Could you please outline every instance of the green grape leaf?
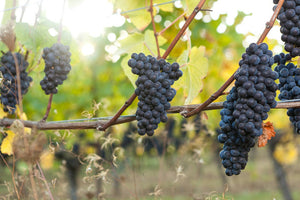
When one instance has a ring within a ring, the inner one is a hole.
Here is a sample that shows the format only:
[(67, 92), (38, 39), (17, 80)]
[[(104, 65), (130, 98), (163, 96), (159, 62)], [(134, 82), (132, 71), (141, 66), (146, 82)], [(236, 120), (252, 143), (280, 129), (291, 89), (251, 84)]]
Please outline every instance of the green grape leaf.
[[(145, 4), (145, 1), (129, 0), (126, 1), (122, 0), (114, 0), (113, 3), (115, 8), (120, 8), (124, 13), (123, 15), (128, 18), (129, 18), (132, 23), (136, 28), (140, 30), (144, 30), (151, 22), (151, 16), (147, 8), (145, 8), (143, 7), (149, 6), (149, 2), (148, 4)], [(156, 9), (153, 10), (155, 16), (156, 10)], [(145, 9), (140, 9), (143, 8), (144, 8)]]
[(179, 89), (179, 88), (183, 88), (184, 89), (184, 93), (186, 97), (185, 104), (190, 104), (203, 88), (203, 84), (202, 80), (206, 77), (208, 69), (208, 60), (204, 55), (205, 51), (205, 47), (201, 46), (199, 48), (195, 47), (192, 48), (189, 54), (189, 61), (184, 63), (184, 61), (187, 61), (187, 50), (183, 51), (183, 52), (177, 60), (177, 62), (181, 65), (181, 69), (183, 72), (183, 76), (174, 84), (174, 88)]
[(178, 57), (177, 62), (180, 66), (181, 66), (187, 63), (188, 62), (189, 52), (188, 50), (184, 50), (180, 56)]
[(192, 13), (194, 9), (197, 5), (199, 2), (199, 0), (185, 0), (183, 1), (182, 2), (182, 3), (184, 7), (187, 12), (188, 15)]
[[(139, 53), (141, 52), (146, 54), (144, 55), (148, 55), (157, 54), (157, 49), (155, 41), (155, 39), (153, 31), (149, 30), (148, 30), (143, 34), (139, 33), (135, 33), (130, 35), (126, 38), (125, 39), (120, 41), (121, 46), (116, 53), (117, 54), (121, 55), (126, 53), (130, 54), (136, 52), (134, 53)], [(160, 46), (166, 43), (167, 40), (161, 36), (160, 37), (159, 35), (158, 40)], [(160, 52), (162, 53), (165, 51), (162, 49), (160, 49)]]
[[(151, 16), (147, 9), (142, 9), (137, 11), (126, 13), (126, 14), (129, 18), (135, 27), (140, 30), (144, 30), (151, 22)], [(156, 14), (156, 9), (153, 9), (154, 15)]]
[[(157, 50), (154, 34), (155, 33), (151, 30), (147, 30), (144, 35), (144, 46), (151, 51), (156, 55), (157, 54)], [(159, 36), (158, 39), (158, 43), (160, 46), (165, 44), (167, 41), (166, 39), (161, 36)], [(161, 53), (163, 53), (162, 51)]]
[(146, 6), (145, 5), (145, 1), (129, 0), (126, 1), (122, 0), (110, 0), (113, 4), (115, 8), (123, 9), (121, 10), (123, 11), (127, 11), (132, 10)]
[(116, 54), (121, 55), (126, 53), (130, 54), (134, 52), (141, 52), (143, 50), (143, 46), (142, 44), (144, 40), (143, 34), (139, 33), (130, 34), (130, 35), (124, 39), (120, 41), (121, 48), (118, 49), (116, 53)]
[[(137, 76), (133, 74), (132, 75), (131, 69), (128, 65), (127, 63), (132, 53), (143, 53), (146, 55), (151, 55), (155, 57), (156, 57), (157, 53), (157, 49), (154, 35), (153, 31), (149, 30), (146, 30), (144, 34), (139, 33), (135, 33), (131, 35), (130, 35), (126, 38), (124, 40), (120, 41), (121, 47), (116, 53), (117, 54), (121, 55), (127, 53), (127, 57), (126, 55), (122, 60), (121, 65), (123, 69), (125, 74), (129, 79), (135, 88), (135, 82), (137, 78)], [(158, 39), (159, 45), (161, 45), (165, 44), (167, 40), (161, 36), (159, 36)], [(162, 55), (165, 51), (166, 50), (160, 48), (160, 52)]]
[(46, 27), (45, 24), (41, 24), (35, 28), (26, 23), (17, 23), (15, 27), (16, 36), (19, 42), (23, 44), (27, 49), (31, 50), (34, 54), (38, 54), (44, 46), (53, 45), (51, 44), (55, 43), (56, 39), (50, 35), (48, 31), (50, 27), (47, 25)]

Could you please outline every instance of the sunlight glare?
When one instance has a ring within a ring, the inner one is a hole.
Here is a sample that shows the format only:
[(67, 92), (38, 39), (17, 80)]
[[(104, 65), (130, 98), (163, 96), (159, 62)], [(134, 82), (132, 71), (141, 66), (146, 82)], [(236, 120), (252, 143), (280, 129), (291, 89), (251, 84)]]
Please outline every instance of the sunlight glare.
[(92, 0), (85, 0), (81, 5), (75, 7), (71, 10), (67, 10), (64, 21), (65, 24), (75, 36), (75, 37), (79, 35), (84, 32), (89, 33), (89, 35), (93, 37), (97, 37), (104, 33), (104, 28), (109, 26), (110, 21), (106, 19), (112, 15), (113, 9), (112, 4), (106, 1)]
[(114, 42), (116, 39), (116, 34), (114, 33), (109, 33), (107, 36), (107, 37), (110, 42)]
[(95, 49), (93, 45), (89, 43), (87, 43), (83, 45), (81, 49), (81, 53), (85, 56), (86, 56), (90, 55), (94, 53)]
[(58, 35), (58, 31), (57, 33), (56, 29), (52, 28), (51, 27), (48, 31), (50, 35), (54, 37)]
[[(107, 0), (86, 0), (77, 6), (71, 8), (67, 5), (64, 13), (63, 24), (65, 26), (68, 28), (73, 36), (76, 37), (83, 33), (88, 33), (92, 37), (98, 37), (103, 34), (106, 27), (119, 26), (123, 25), (126, 19), (119, 14), (113, 14), (113, 5)], [(62, 11), (62, 0), (53, 0), (51, 1), (45, 1), (45, 5), (42, 6), (46, 8), (46, 14), (47, 18), (55, 22), (59, 23), (60, 19), (60, 14)]]

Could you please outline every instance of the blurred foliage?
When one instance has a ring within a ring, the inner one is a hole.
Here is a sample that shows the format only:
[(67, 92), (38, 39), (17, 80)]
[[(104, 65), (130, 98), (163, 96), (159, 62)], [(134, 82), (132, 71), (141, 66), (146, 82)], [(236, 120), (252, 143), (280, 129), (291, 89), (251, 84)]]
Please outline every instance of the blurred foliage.
[[(68, 120), (86, 118), (112, 116), (126, 101), (134, 91), (137, 76), (132, 74), (127, 64), (131, 54), (135, 52), (140, 52), (157, 56), (157, 49), (149, 9), (149, 1), (123, 0), (110, 0), (113, 4), (116, 13), (122, 12), (126, 20), (121, 27), (107, 27), (104, 33), (97, 37), (82, 34), (75, 38), (70, 31), (63, 27), (61, 43), (69, 45), (72, 54), (71, 61), (72, 69), (66, 81), (58, 87), (59, 92), (53, 98), (52, 107), (48, 121)], [(167, 124), (160, 124), (152, 140), (147, 137), (141, 137), (136, 134), (135, 124), (123, 124), (109, 128), (106, 133), (89, 130), (71, 130), (47, 131), (49, 145), (40, 158), (41, 164), (44, 169), (58, 169), (61, 165), (56, 161), (54, 152), (59, 149), (71, 153), (75, 144), (81, 146), (79, 155), (86, 158), (81, 160), (87, 164), (86, 176), (92, 176), (88, 170), (94, 170), (103, 166), (101, 178), (106, 178), (107, 169), (123, 171), (125, 163), (130, 166), (140, 165), (140, 161), (153, 170), (157, 170), (152, 166), (160, 163), (158, 156), (166, 156), (173, 167), (182, 161), (187, 165), (195, 164), (200, 171), (201, 165), (206, 162), (211, 162), (207, 155), (217, 152), (215, 132), (220, 120), (219, 109), (201, 113), (200, 121), (197, 116), (187, 119), (183, 119), (180, 114), (173, 115)], [(219, 88), (234, 72), (239, 67), (238, 63), (245, 48), (243, 44), (247, 35), (239, 34), (236, 29), (246, 15), (239, 12), (232, 25), (226, 24), (227, 15), (220, 15), (218, 19), (212, 19), (210, 11), (201, 11), (202, 16), (194, 20), (167, 58), (168, 63), (178, 62), (184, 74), (182, 78), (173, 85), (177, 90), (177, 94), (171, 105), (197, 104), (204, 101)], [(33, 79), (29, 92), (24, 96), (23, 103), (26, 115), (22, 118), (37, 121), (41, 120), (46, 110), (49, 96), (45, 95), (39, 83), (44, 78), (44, 62), (41, 57), (43, 48), (52, 46), (57, 40), (57, 36), (49, 32), (59, 32), (59, 23), (49, 21), (43, 11), (36, 25), (23, 22), (19, 22), (15, 24), (17, 50), (24, 54), (28, 51), (29, 72)], [(157, 37), (161, 56), (171, 43), (185, 21), (200, 0), (181, 0), (182, 7), (177, 7), (172, 3), (154, 6), (155, 24), (157, 32), (161, 31), (185, 11), (186, 15)], [(290, 164), (296, 162), (298, 156), (296, 143), (291, 138), (282, 142), (275, 150), (274, 155), (281, 164)], [(289, 137), (293, 135), (288, 118), (285, 110), (272, 110), (269, 119), (278, 128), (287, 130)], [(1, 137), (1, 152), (11, 154), (12, 133), (3, 130)], [(94, 44), (95, 52), (91, 55), (86, 56), (81, 53), (81, 48), (87, 43)], [(228, 199), (221, 192), (207, 195), (207, 199)], [(19, 161), (17, 168), (19, 172), (25, 172), (29, 167), (25, 162)], [(137, 99), (123, 114), (134, 114), (137, 106)], [(69, 0), (67, 5), (71, 8), (76, 7), (81, 4), (84, 0)], [(123, 142), (125, 133), (129, 133), (128, 140), (134, 142), (126, 148)], [(271, 50), (278, 44), (276, 40), (265, 39)], [(2, 23), (3, 27), (10, 20), (10, 12), (5, 12)], [(210, 8), (218, 0), (207, 0), (203, 8)], [(183, 167), (179, 164), (176, 169), (177, 175), (185, 176), (182, 172)], [(221, 33), (216, 30), (221, 25), (226, 25), (226, 30)], [(166, 3), (171, 0), (152, 0), (156, 4)], [(12, 1), (6, 0), (5, 8), (12, 8)], [(8, 50), (1, 42), (0, 48), (4, 53)], [(175, 121), (173, 129), (170, 131), (170, 120)], [(222, 95), (217, 101), (222, 101), (226, 100), (226, 95)], [(111, 34), (117, 37), (114, 41), (108, 38)], [(156, 164), (151, 163), (152, 157), (156, 158)], [(1, 107), (0, 116), (4, 116)], [(204, 16), (210, 20), (203, 21)], [(251, 171), (251, 163), (247, 170)], [(167, 171), (173, 173), (174, 168)]]

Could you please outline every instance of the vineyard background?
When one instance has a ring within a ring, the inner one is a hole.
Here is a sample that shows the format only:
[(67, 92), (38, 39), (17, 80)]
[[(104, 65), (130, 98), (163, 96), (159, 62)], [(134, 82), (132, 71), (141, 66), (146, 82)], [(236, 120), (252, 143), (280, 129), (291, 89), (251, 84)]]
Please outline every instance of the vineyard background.
[[(283, 199), (282, 191), (283, 187), (278, 185), (275, 169), (284, 169), (289, 187), (285, 199), (300, 199), (300, 194), (297, 187), (300, 183), (299, 176), (299, 137), (293, 133), (285, 109), (275, 109), (270, 112), (269, 119), (281, 137), (277, 138), (272, 146), (252, 149), (247, 167), (240, 175), (226, 178), (218, 154), (221, 146), (216, 141), (216, 130), (220, 120), (219, 109), (202, 112), (200, 116), (185, 119), (179, 114), (167, 115), (172, 119), (166, 124), (161, 124), (155, 134), (156, 140), (138, 136), (135, 129), (136, 123), (126, 123), (110, 127), (104, 132), (93, 130), (49, 130), (40, 132), (46, 135), (47, 139), (39, 163), (32, 163), (19, 159), (15, 161), (13, 156), (4, 156), (8, 163), (2, 162), (0, 184), (0, 197), (4, 199), (19, 199), (14, 188), (15, 182), (22, 199), (35, 199), (37, 194), (42, 199), (73, 199), (244, 199)], [(195, 0), (170, 1), (166, 0), (141, 1), (131, 0), (127, 1), (115, 0), (110, 3), (102, 1), (65, 0), (65, 9), (62, 1), (56, 4), (56, 21), (51, 21), (49, 15), (49, 1), (17, 1), (5, 0), (3, 4), (1, 28), (11, 20), (15, 22), (16, 50), (24, 53), (28, 51), (29, 70), (33, 80), (28, 93), (24, 96), (23, 107), (25, 119), (37, 122), (42, 119), (45, 113), (49, 97), (44, 94), (39, 83), (44, 75), (43, 71), (44, 63), (41, 57), (43, 47), (51, 47), (57, 40), (58, 35), (61, 35), (61, 43), (70, 46), (72, 70), (63, 85), (58, 87), (59, 93), (53, 96), (52, 106), (47, 122), (71, 123), (77, 121), (94, 121), (89, 118), (113, 116), (124, 104), (134, 91), (133, 83), (137, 76), (130, 74), (127, 62), (131, 53), (136, 52), (158, 55), (154, 32), (159, 33), (158, 41), (161, 57), (170, 45), (185, 21), (199, 2)], [(259, 35), (237, 33), (240, 23), (250, 23), (252, 16), (239, 11), (235, 17), (216, 12), (213, 8), (218, 5), (216, 0), (207, 0), (202, 8), (211, 10), (200, 11), (167, 58), (168, 62), (179, 62), (184, 73), (183, 79), (176, 84), (177, 94), (171, 105), (176, 106), (202, 103), (226, 81), (238, 67), (238, 62), (247, 45), (258, 40)], [(275, 53), (282, 52), (282, 43), (276, 38), (279, 26), (277, 21), (269, 37), (264, 40)], [(67, 24), (86, 20), (86, 24), (97, 27), (97, 21), (106, 21), (107, 27), (102, 31), (89, 32), (88, 26), (80, 27), (75, 31)], [(261, 12), (271, 13), (257, 23), (261, 34), (273, 12), (271, 7), (264, 7)], [(136, 100), (122, 115), (134, 115), (137, 105)], [(114, 12), (97, 19), (97, 12), (105, 12), (106, 8)], [(152, 2), (153, 7), (154, 31), (149, 8)], [(30, 177), (32, 171), (37, 190), (34, 191)], [(1, 42), (0, 48), (4, 53), (9, 49)], [(163, 30), (177, 18), (179, 19), (169, 29)], [(3, 128), (0, 139), (4, 139), (7, 128)], [(73, 20), (69, 10), (78, 11)], [(7, 116), (1, 111), (1, 117), (18, 118), (18, 116)], [(221, 102), (225, 100), (224, 94), (215, 102)], [(17, 19), (11, 18), (15, 10)], [(79, 29), (86, 29), (88, 31), (79, 33)], [(64, 28), (60, 31), (60, 19)], [(88, 9), (84, 5), (95, 5)], [(52, 8), (56, 3), (51, 1)], [(228, 3), (227, 7), (235, 7)], [(15, 172), (11, 172), (15, 165)]]

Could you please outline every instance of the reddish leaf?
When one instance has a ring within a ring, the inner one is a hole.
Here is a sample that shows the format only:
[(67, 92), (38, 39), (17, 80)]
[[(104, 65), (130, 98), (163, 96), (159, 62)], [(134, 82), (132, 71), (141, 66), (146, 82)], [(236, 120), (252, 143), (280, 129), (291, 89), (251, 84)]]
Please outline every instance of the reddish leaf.
[(274, 137), (276, 133), (274, 130), (273, 124), (272, 123), (268, 121), (268, 122), (262, 124), (263, 128), (263, 132), (261, 136), (259, 138), (258, 143), (258, 147), (264, 147), (272, 137)]

